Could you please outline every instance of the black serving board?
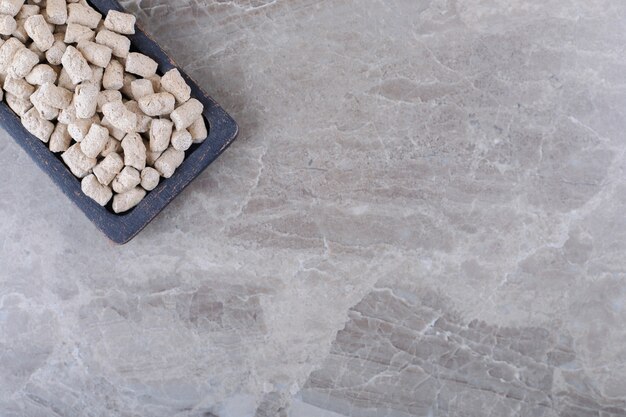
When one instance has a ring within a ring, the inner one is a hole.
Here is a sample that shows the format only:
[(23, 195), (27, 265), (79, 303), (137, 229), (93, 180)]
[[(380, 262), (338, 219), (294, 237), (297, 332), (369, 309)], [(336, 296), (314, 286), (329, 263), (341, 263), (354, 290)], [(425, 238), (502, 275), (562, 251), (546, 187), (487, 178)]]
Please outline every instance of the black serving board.
[[(164, 73), (176, 66), (191, 88), (192, 96), (204, 104), (204, 114), (210, 134), (202, 144), (193, 146), (186, 154), (186, 159), (171, 178), (162, 180), (158, 187), (149, 193), (137, 207), (125, 214), (116, 214), (108, 207), (102, 207), (82, 193), (80, 181), (74, 176), (57, 155), (50, 152), (47, 146), (25, 129), (22, 125), (19, 117), (8, 106), (3, 100), (0, 104), (0, 124), (56, 184), (108, 238), (119, 244), (127, 243), (144, 228), (196, 177), (222, 153), (237, 138), (238, 126), (234, 120), (181, 69), (172, 61), (156, 42), (152, 39), (137, 25), (136, 34), (129, 36), (132, 42), (131, 49), (149, 56), (159, 64), (159, 73)], [(104, 16), (111, 10), (125, 11), (116, 0), (91, 0), (88, 2)]]

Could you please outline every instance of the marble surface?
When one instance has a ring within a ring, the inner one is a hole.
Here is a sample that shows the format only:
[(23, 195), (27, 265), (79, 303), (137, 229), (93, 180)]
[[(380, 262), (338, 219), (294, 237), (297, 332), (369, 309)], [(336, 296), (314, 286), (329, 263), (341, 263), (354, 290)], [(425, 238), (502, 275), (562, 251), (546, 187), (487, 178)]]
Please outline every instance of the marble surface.
[(3, 131), (0, 136), (0, 415), (4, 417), (74, 416), (175, 417), (287, 417), (528, 416), (607, 417), (626, 416), (626, 3), (618, 0), (124, 0), (124, 4), (187, 71), (241, 123), (238, 141), (128, 246), (112, 246), (54, 186)]

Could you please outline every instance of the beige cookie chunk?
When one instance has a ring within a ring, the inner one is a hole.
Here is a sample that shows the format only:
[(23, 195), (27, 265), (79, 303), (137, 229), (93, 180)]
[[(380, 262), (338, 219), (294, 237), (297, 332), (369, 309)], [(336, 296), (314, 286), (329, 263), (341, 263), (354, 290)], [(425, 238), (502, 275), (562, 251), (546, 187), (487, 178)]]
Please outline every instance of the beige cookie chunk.
[(102, 118), (101, 125), (108, 128), (109, 132), (112, 137), (117, 140), (120, 141), (125, 137), (127, 133), (122, 130), (118, 129), (114, 124), (109, 121), (106, 116)]
[(7, 92), (5, 95), (5, 99), (8, 105), (17, 115), (21, 117), (33, 107), (32, 103), (27, 99), (20, 98), (12, 94)]
[(208, 130), (203, 116), (200, 116), (188, 129), (192, 137), (193, 143), (201, 143), (208, 138)]
[(21, 117), (21, 121), (24, 127), (33, 135), (42, 141), (42, 142), (47, 143), (55, 127), (53, 123), (42, 118), (36, 109), (33, 108), (28, 111)]
[(136, 19), (134, 15), (120, 12), (114, 10), (110, 10), (107, 15), (104, 22), (104, 26), (105, 28), (117, 33), (126, 35), (130, 35), (135, 33), (135, 29)]
[(124, 85), (124, 69), (122, 65), (118, 60), (112, 59), (106, 68), (104, 72), (103, 79), (102, 83), (104, 88), (108, 90), (120, 90)]
[(25, 78), (31, 71), (39, 62), (39, 58), (37, 54), (29, 49), (25, 48), (20, 48), (15, 54), (8, 69), (8, 75), (14, 78), (19, 79)]
[(19, 40), (12, 37), (5, 41), (0, 48), (0, 74), (6, 74), (7, 70), (11, 63), (15, 54), (21, 49), (25, 48), (24, 44)]
[(43, 103), (48, 105), (59, 110), (64, 109), (70, 105), (72, 101), (73, 96), (72, 92), (64, 88), (57, 86), (50, 82), (45, 82), (40, 88), (40, 96)]
[(158, 65), (156, 61), (145, 55), (137, 52), (132, 52), (126, 57), (126, 61), (125, 70), (130, 73), (138, 75), (144, 78), (150, 77), (154, 75), (158, 69)]
[(123, 193), (132, 189), (139, 185), (141, 183), (141, 179), (140, 172), (136, 169), (132, 167), (126, 166), (122, 170), (116, 177), (111, 184), (113, 189), (117, 193)]
[(53, 44), (55, 40), (53, 34), (43, 16), (41, 15), (34, 15), (26, 19), (24, 23), (24, 28), (29, 37), (31, 38), (39, 50), (43, 52), (47, 51)]
[(49, 143), (49, 147), (50, 151), (55, 153), (64, 152), (68, 149), (71, 143), (72, 139), (67, 130), (67, 125), (61, 123), (57, 123), (55, 128), (53, 132), (50, 137)]
[(89, 119), (80, 119), (78, 118), (68, 125), (68, 131), (72, 138), (77, 142), (81, 142), (85, 138), (88, 133), (90, 129), (92, 124), (97, 123), (101, 123), (97, 115)]
[(142, 187), (137, 187), (133, 189), (124, 193), (118, 194), (114, 196), (113, 201), (113, 209), (115, 213), (123, 213), (128, 211), (137, 206), (143, 199), (146, 195), (146, 191)]
[(77, 119), (75, 109), (75, 107), (72, 102), (69, 106), (61, 110), (58, 117), (58, 122), (64, 124), (68, 125), (72, 123)]
[(98, 101), (98, 95), (100, 90), (98, 85), (91, 82), (85, 82), (76, 87), (73, 101), (76, 109), (76, 117), (83, 119), (87, 119), (92, 117), (96, 114)]
[(161, 88), (165, 91), (169, 92), (176, 98), (177, 102), (182, 103), (187, 102), (190, 98), (191, 93), (191, 89), (183, 78), (178, 69), (172, 69), (166, 73), (161, 79)]
[(100, 124), (93, 123), (90, 128), (88, 133), (80, 143), (81, 149), (86, 156), (90, 158), (97, 158), (104, 149), (108, 141), (109, 135), (108, 129), (99, 125)]
[(58, 86), (65, 88), (71, 91), (75, 91), (75, 87), (79, 84), (73, 82), (70, 76), (67, 72), (65, 68), (61, 67), (61, 70), (59, 74), (58, 80), (57, 82)]
[(101, 206), (105, 206), (110, 201), (113, 196), (113, 192), (108, 186), (101, 184), (92, 173), (84, 178), (81, 182), (81, 189), (83, 193), (92, 199)]
[(122, 58), (126, 58), (129, 54), (131, 43), (130, 39), (124, 36), (105, 29), (98, 32), (95, 39), (97, 43), (103, 45), (107, 46), (111, 49), (114, 56)]
[(150, 150), (154, 152), (163, 152), (169, 147), (173, 129), (173, 124), (170, 120), (164, 119), (153, 119), (150, 130)]
[(123, 158), (117, 153), (114, 152), (109, 154), (95, 167), (94, 166), (93, 172), (97, 178), (100, 183), (104, 185), (110, 185), (111, 183), (118, 175), (124, 167)]
[(62, 58), (63, 67), (74, 84), (78, 84), (84, 81), (90, 80), (93, 76), (93, 72), (87, 61), (81, 53), (74, 46), (68, 46)]
[(120, 141), (111, 136), (109, 136), (107, 143), (104, 148), (100, 155), (101, 157), (106, 158), (109, 154), (114, 153), (118, 153), (122, 151), (121, 145)]
[(141, 173), (141, 186), (147, 191), (151, 191), (155, 189), (158, 185), (160, 181), (160, 173), (155, 169), (150, 167), (146, 167)]
[(57, 80), (58, 76), (57, 72), (49, 65), (45, 64), (37, 64), (25, 78), (28, 83), (34, 85), (42, 85), (46, 83), (50, 83), (54, 84)]
[(90, 174), (91, 170), (96, 166), (97, 162), (96, 158), (89, 158), (80, 150), (80, 144), (75, 144), (62, 154), (62, 159), (76, 177), (83, 178)]
[(70, 4), (67, 6), (68, 12), (67, 23), (73, 23), (80, 24), (87, 27), (91, 29), (96, 29), (101, 20), (102, 17), (100, 13), (94, 9), (84, 4), (75, 3), (77, 4)]
[(106, 68), (109, 64), (111, 60), (112, 54), (112, 50), (108, 46), (97, 44), (97, 43), (85, 40), (83, 40), (78, 43), (77, 48), (90, 63), (99, 67)]
[(23, 0), (0, 0), (0, 14), (6, 14), (12, 16), (16, 16), (26, 1)]
[(42, 88), (41, 88), (36, 89), (34, 93), (30, 96), (30, 100), (41, 117), (46, 120), (51, 121), (57, 118), (60, 110), (47, 104), (45, 100)]
[(3, 35), (7, 36), (12, 34), (17, 28), (17, 23), (14, 17), (13, 17), (9, 15), (0, 15), (0, 34)]
[(6, 92), (11, 94), (21, 99), (28, 100), (35, 90), (35, 87), (31, 85), (23, 79), (17, 79), (10, 76), (7, 76), (4, 81), (3, 88)]
[(14, 16), (16, 20), (19, 19), (25, 19), (31, 16), (38, 15), (36, 14), (41, 14), (40, 11), (41, 10), (39, 6), (35, 4), (24, 4), (20, 9), (18, 13)]
[(181, 151), (185, 151), (189, 149), (193, 143), (192, 137), (190, 133), (186, 130), (175, 131), (172, 135), (171, 142), (172, 147), (177, 150)]
[(174, 174), (176, 170), (184, 161), (185, 153), (177, 150), (172, 147), (170, 147), (158, 158), (154, 165), (154, 166), (164, 178), (170, 178)]
[(95, 32), (91, 29), (83, 25), (75, 23), (69, 23), (66, 28), (65, 32), (64, 39), (65, 44), (73, 43), (77, 43), (81, 41), (93, 41), (95, 38)]
[(62, 25), (66, 24), (68, 16), (68, 12), (67, 7), (66, 0), (47, 0), (46, 5), (45, 17), (48, 22), (57, 25)]
[(138, 133), (129, 133), (124, 138), (121, 143), (124, 153), (124, 165), (133, 167), (140, 171), (144, 169), (146, 165), (146, 148), (141, 137)]
[(137, 100), (140, 108), (144, 114), (154, 117), (157, 116), (165, 116), (171, 114), (175, 108), (175, 98), (172, 94), (165, 92), (153, 94), (141, 98)]
[(55, 40), (52, 46), (45, 53), (45, 57), (48, 62), (52, 65), (61, 65), (62, 61), (62, 58), (67, 46), (64, 41), (65, 33), (56, 33), (53, 35)]
[(201, 116), (204, 109), (202, 104), (196, 98), (192, 98), (177, 108), (171, 113), (170, 117), (176, 126), (176, 130), (181, 130), (186, 129), (194, 123)]
[(138, 100), (143, 97), (154, 94), (155, 92), (153, 88), (153, 85), (151, 81), (146, 79), (138, 79), (131, 82), (131, 87), (132, 95), (134, 100)]
[(135, 132), (137, 125), (137, 118), (136, 114), (126, 108), (121, 101), (116, 101), (114, 102), (110, 102), (103, 105), (103, 113), (110, 123), (118, 129), (127, 133)]
[(130, 100), (125, 103), (126, 108), (136, 114), (137, 118), (137, 123), (135, 131), (139, 133), (145, 133), (149, 131), (152, 120), (152, 118), (144, 114), (139, 107), (138, 103), (134, 100)]
[(107, 103), (117, 101), (122, 101), (122, 96), (120, 92), (116, 90), (103, 90), (98, 93), (97, 102), (97, 111), (102, 113), (102, 107)]

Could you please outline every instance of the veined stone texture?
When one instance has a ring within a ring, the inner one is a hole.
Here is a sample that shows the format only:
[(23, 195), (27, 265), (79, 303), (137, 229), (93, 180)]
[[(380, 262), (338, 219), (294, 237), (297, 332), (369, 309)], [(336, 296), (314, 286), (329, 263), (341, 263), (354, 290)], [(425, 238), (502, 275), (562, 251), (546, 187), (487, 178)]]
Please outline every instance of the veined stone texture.
[(342, 417), (473, 416), (626, 417), (626, 3), (620, 0), (175, 0), (124, 0), (124, 5), (170, 54), (241, 126), (238, 140), (135, 239), (123, 247), (111, 245), (34, 164), (5, 132), (0, 137), (0, 417)]

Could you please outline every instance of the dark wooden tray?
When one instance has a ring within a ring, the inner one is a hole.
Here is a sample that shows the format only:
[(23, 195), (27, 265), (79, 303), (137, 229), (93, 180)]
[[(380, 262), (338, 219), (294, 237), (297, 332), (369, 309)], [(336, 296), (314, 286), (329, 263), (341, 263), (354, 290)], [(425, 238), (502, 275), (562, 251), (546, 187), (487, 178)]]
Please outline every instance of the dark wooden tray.
[[(0, 105), (0, 124), (56, 184), (108, 238), (119, 244), (127, 243), (134, 237), (151, 221), (196, 177), (222, 153), (236, 139), (238, 127), (235, 121), (182, 70), (178, 69), (191, 88), (192, 96), (204, 104), (204, 114), (209, 130), (209, 137), (202, 144), (193, 146), (186, 154), (186, 159), (171, 178), (163, 180), (156, 189), (148, 193), (145, 199), (130, 212), (119, 215), (114, 213), (108, 208), (102, 207), (82, 193), (80, 182), (63, 163), (58, 156), (49, 151), (46, 145), (26, 130), (22, 125), (20, 119), (8, 106), (4, 101)], [(135, 35), (130, 36), (133, 49), (150, 57), (159, 63), (159, 72), (163, 73), (177, 66), (153, 39), (148, 36), (138, 24)], [(116, 0), (91, 0), (90, 3), (105, 16), (109, 10), (125, 11)]]

